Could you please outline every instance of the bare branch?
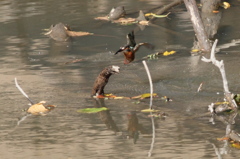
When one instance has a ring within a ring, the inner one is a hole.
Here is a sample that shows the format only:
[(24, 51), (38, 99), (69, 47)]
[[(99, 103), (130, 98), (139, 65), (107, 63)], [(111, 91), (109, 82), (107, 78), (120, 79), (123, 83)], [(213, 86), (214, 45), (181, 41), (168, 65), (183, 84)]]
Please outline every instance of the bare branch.
[(210, 59), (208, 59), (204, 57), (203, 56), (201, 60), (205, 62), (211, 62), (216, 66), (219, 68), (222, 78), (223, 82), (223, 86), (226, 100), (227, 100), (233, 109), (236, 109), (237, 107), (237, 105), (235, 101), (232, 96), (231, 92), (229, 91), (228, 82), (226, 76), (226, 74), (223, 60), (220, 61), (216, 60), (215, 53), (215, 51), (218, 40), (216, 39), (212, 47)]
[(218, 67), (221, 73), (223, 81), (224, 92), (226, 93), (230, 93), (228, 86), (228, 82), (226, 76), (224, 65), (223, 60), (220, 61), (216, 60), (215, 54), (215, 50), (218, 40), (216, 39), (212, 47), (210, 59), (204, 58), (206, 57), (202, 57), (202, 59), (201, 60), (205, 62), (211, 62), (216, 66)]
[(153, 87), (151, 75), (149, 71), (148, 67), (145, 60), (141, 62), (143, 63), (143, 64), (147, 73), (149, 81), (150, 87), (150, 95), (151, 93), (150, 100), (150, 106), (149, 104), (150, 109), (152, 109), (152, 105), (153, 95)]

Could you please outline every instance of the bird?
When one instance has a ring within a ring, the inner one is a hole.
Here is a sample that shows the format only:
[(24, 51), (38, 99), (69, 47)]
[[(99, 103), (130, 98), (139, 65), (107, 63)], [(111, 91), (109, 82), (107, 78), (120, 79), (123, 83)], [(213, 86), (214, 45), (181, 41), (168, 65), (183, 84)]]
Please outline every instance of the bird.
[(148, 43), (140, 43), (136, 44), (135, 40), (134, 31), (131, 31), (131, 32), (127, 34), (126, 39), (127, 37), (127, 44), (125, 46), (121, 47), (120, 48), (115, 54), (115, 55), (119, 53), (119, 52), (123, 52), (124, 56), (125, 56), (124, 63), (124, 64), (128, 64), (132, 62), (135, 58), (135, 54), (138, 50), (141, 47), (139, 46), (144, 46), (148, 48), (153, 49), (153, 45), (152, 45)]
[(111, 66), (105, 67), (100, 73), (97, 77), (94, 83), (92, 91), (92, 96), (96, 96), (96, 97), (100, 96), (104, 96), (104, 89), (107, 84), (110, 77), (112, 75), (120, 72), (120, 67), (118, 66), (113, 65)]

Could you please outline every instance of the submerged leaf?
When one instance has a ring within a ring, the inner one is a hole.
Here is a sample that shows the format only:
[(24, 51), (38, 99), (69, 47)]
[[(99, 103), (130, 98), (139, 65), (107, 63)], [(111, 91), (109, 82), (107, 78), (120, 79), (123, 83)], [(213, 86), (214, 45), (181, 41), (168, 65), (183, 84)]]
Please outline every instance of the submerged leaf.
[(153, 112), (160, 112), (160, 110), (148, 109), (144, 109), (140, 111), (146, 113)]
[(90, 108), (80, 109), (76, 112), (85, 113), (97, 113), (103, 111), (109, 110), (109, 109), (105, 107), (102, 107), (98, 108)]
[(168, 52), (170, 51), (165, 51), (163, 54), (163, 56), (168, 56), (176, 53), (176, 51), (172, 51)]

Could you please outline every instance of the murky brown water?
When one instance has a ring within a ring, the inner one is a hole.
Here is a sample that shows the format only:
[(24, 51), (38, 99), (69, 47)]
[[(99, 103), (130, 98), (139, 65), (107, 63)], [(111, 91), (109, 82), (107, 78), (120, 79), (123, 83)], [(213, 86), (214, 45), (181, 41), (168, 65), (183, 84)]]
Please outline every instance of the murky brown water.
[[(193, 42), (193, 31), (184, 6), (176, 7), (168, 18), (155, 20), (154, 24), (161, 27), (147, 26), (144, 31), (137, 32), (135, 36), (137, 42), (148, 42), (155, 45), (155, 51), (142, 48), (137, 52), (136, 61), (126, 66), (123, 65), (123, 58), (121, 54), (114, 56), (112, 53), (125, 44), (125, 35), (136, 27), (135, 25), (123, 26), (106, 22), (95, 21), (93, 17), (102, 16), (108, 13), (113, 6), (124, 5), (128, 14), (130, 11), (132, 17), (137, 17), (137, 12), (141, 9), (145, 12), (167, 2), (154, 0), (146, 1), (131, 0), (127, 1), (108, 1), (104, 0), (92, 1), (87, 0), (83, 1), (35, 1), (24, 0), (22, 1), (0, 1), (0, 46), (1, 77), (0, 92), (0, 100), (1, 104), (0, 115), (0, 141), (1, 159), (13, 158), (18, 159), (26, 158), (43, 159), (47, 158), (62, 159), (89, 158), (143, 158), (147, 157), (152, 141), (152, 124), (148, 113), (140, 113), (140, 110), (148, 108), (148, 99), (136, 105), (133, 100), (105, 100), (104, 105), (108, 107), (110, 111), (94, 114), (81, 114), (76, 111), (82, 108), (92, 107), (97, 104), (90, 96), (92, 85), (99, 72), (105, 67), (112, 64), (121, 66), (121, 74), (112, 76), (109, 83), (106, 87), (105, 91), (116, 95), (133, 96), (149, 92), (149, 86), (147, 77), (140, 58), (157, 51), (174, 50), (178, 52), (174, 55), (146, 61), (152, 73), (154, 91), (161, 96), (167, 95), (172, 98), (173, 102), (167, 103), (159, 99), (154, 100), (154, 108), (162, 110), (169, 115), (165, 120), (155, 119), (156, 133), (152, 153), (152, 158), (217, 158), (212, 143), (221, 148), (225, 144), (215, 139), (225, 135), (225, 125), (218, 121), (214, 126), (208, 122), (208, 117), (193, 119), (192, 117), (197, 114), (205, 113), (209, 104), (216, 101), (221, 101), (223, 94), (222, 82), (219, 70), (210, 64), (203, 63), (198, 56), (191, 56), (189, 52)], [(239, 70), (239, 19), (236, 15), (239, 11), (239, 5), (235, 1), (230, 9), (224, 11), (218, 36), (220, 51), (216, 58), (224, 60), (231, 92), (240, 93)], [(58, 22), (68, 23), (73, 30), (94, 32), (96, 36), (81, 37), (75, 38), (70, 42), (55, 42), (42, 34), (44, 29)], [(35, 102), (45, 100), (52, 104), (57, 105), (56, 109), (46, 116), (30, 116), (17, 126), (18, 119), (25, 115), (23, 109), (28, 108), (27, 101), (14, 85), (14, 77), (17, 77), (20, 85)], [(135, 145), (133, 138), (127, 136), (129, 118), (138, 118), (139, 130), (138, 138)], [(239, 157), (239, 150), (230, 147), (229, 153), (222, 156), (229, 159)], [(67, 65), (63, 64), (77, 58), (84, 58), (82, 62)], [(202, 93), (196, 93), (198, 87), (201, 82), (204, 82)], [(238, 122), (236, 122), (235, 130), (240, 130)], [(136, 110), (136, 114), (128, 114)]]

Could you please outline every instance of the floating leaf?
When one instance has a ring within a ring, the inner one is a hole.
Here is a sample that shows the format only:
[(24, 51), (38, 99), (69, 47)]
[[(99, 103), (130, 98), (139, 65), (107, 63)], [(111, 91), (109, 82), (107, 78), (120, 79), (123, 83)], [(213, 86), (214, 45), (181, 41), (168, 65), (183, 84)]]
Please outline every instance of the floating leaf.
[(198, 49), (195, 49), (191, 50), (191, 52), (196, 53), (196, 52), (200, 52), (200, 50)]
[(225, 104), (229, 104), (229, 102), (217, 102), (213, 104), (216, 105), (220, 105)]
[(216, 10), (211, 11), (214, 13), (220, 13), (218, 12), (220, 11)]
[(223, 2), (222, 8), (223, 7), (225, 9), (231, 8), (230, 7), (231, 5), (227, 2)]
[(144, 109), (140, 111), (146, 113), (153, 112), (160, 112), (160, 110), (148, 109)]
[(167, 17), (170, 13), (170, 11), (168, 14), (164, 15), (159, 15), (152, 13), (146, 13), (145, 16), (152, 16), (158, 18), (163, 18)]
[(229, 137), (225, 137), (221, 138), (217, 138), (218, 142), (219, 141), (229, 140)]
[(232, 143), (231, 146), (235, 148), (240, 149), (240, 144), (236, 142)]
[(102, 107), (98, 108), (90, 108), (80, 109), (76, 112), (85, 113), (97, 113), (103, 111), (109, 110), (109, 109), (105, 107)]
[(44, 113), (46, 113), (54, 109), (56, 106), (52, 105), (49, 105), (45, 106), (43, 105), (47, 102), (44, 101), (42, 101), (38, 103), (33, 105), (28, 108), (27, 112), (34, 115), (47, 115)]
[[(141, 99), (150, 98), (151, 96), (151, 94), (149, 93), (144, 93), (146, 94), (142, 94), (137, 96), (132, 97), (132, 99)], [(153, 93), (153, 97), (157, 97), (157, 94), (155, 93)]]
[(170, 51), (165, 51), (163, 54), (163, 56), (168, 56), (176, 53), (176, 51), (172, 51), (168, 52)]
[(104, 20), (108, 21), (110, 19), (106, 16), (104, 17), (99, 17), (93, 18), (96, 20)]
[(118, 96), (116, 96), (112, 94), (106, 94), (102, 95), (94, 96), (92, 97), (97, 98), (112, 99), (130, 99), (130, 97)]

